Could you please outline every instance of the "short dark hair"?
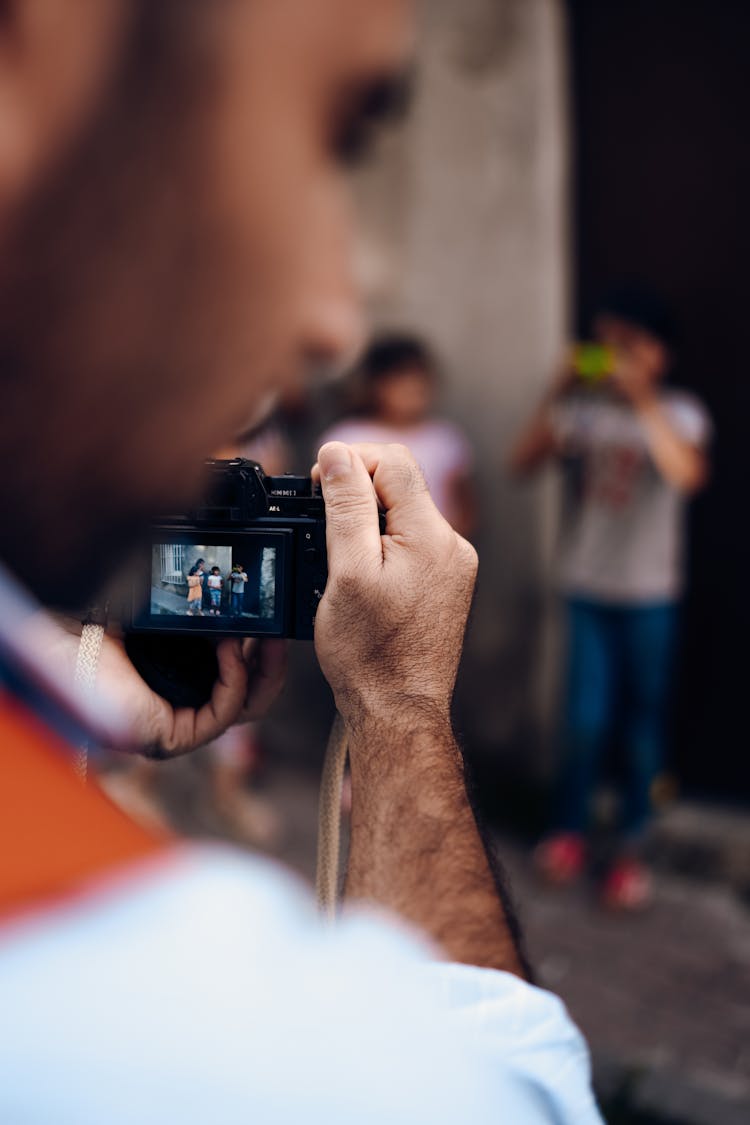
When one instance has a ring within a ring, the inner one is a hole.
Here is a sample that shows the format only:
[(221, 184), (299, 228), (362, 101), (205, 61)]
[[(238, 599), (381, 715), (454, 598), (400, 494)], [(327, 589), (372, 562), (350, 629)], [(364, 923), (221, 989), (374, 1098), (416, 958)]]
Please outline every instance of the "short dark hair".
[(644, 285), (627, 283), (616, 285), (603, 293), (596, 306), (595, 316), (611, 315), (647, 332), (669, 347), (673, 347), (675, 340), (675, 325), (672, 312), (667, 303), (662, 297)]
[(366, 382), (373, 384), (396, 371), (408, 368), (418, 368), (431, 378), (437, 374), (436, 361), (430, 349), (425, 342), (415, 335), (404, 333), (389, 333), (377, 337), (370, 345), (363, 356), (359, 366), (360, 371)]

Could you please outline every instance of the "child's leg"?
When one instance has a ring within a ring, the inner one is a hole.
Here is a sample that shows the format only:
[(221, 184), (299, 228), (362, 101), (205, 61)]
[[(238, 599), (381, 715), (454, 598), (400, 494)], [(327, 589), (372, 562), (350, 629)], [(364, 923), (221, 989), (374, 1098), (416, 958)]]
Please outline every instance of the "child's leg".
[(591, 800), (606, 739), (611, 727), (614, 696), (614, 659), (611, 611), (605, 606), (576, 599), (567, 602), (567, 644), (568, 660), (563, 719), (562, 740), (563, 759), (558, 802), (557, 828), (563, 831), (584, 833), (589, 825)]
[(667, 719), (672, 682), (679, 608), (672, 603), (635, 607), (622, 612), (622, 649), (625, 679), (625, 708), (623, 724), (624, 746), (628, 778), (625, 797), (623, 828), (631, 842), (637, 841), (648, 821), (652, 810), (651, 793), (653, 783), (665, 761)]

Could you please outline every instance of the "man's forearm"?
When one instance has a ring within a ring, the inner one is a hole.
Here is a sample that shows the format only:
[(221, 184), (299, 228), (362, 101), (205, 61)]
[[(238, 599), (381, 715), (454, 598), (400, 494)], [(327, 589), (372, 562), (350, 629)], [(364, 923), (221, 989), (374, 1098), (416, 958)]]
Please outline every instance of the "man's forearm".
[(451, 960), (527, 975), (512, 920), (507, 914), (503, 898), (475, 820), (467, 793), (461, 755), (447, 724), (439, 729), (400, 735), (375, 726), (350, 738), (352, 785), (352, 826), (346, 897), (378, 903), (412, 923), (436, 941)]

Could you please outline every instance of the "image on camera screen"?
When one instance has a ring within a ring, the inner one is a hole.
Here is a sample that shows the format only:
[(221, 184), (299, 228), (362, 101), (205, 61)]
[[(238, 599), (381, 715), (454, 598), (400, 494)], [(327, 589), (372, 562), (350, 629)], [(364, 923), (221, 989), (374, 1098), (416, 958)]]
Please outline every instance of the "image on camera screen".
[(191, 541), (153, 544), (152, 551), (150, 614), (152, 618), (165, 616), (186, 618), (222, 619), (224, 623), (237, 625), (271, 621), (276, 617), (276, 576), (277, 548), (247, 539), (240, 545), (195, 544)]

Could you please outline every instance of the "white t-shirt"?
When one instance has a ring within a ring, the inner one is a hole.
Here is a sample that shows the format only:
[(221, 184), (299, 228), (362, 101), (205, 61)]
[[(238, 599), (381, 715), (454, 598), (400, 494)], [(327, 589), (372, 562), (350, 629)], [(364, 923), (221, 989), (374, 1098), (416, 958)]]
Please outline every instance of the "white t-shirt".
[(222, 583), (222, 579), (220, 575), (216, 575), (210, 574), (208, 578), (208, 585), (210, 589), (221, 589)]
[(460, 515), (454, 511), (450, 487), (452, 479), (470, 474), (473, 466), (473, 452), (467, 439), (460, 429), (451, 422), (440, 419), (428, 419), (417, 425), (406, 428), (396, 428), (368, 418), (349, 418), (338, 422), (321, 436), (319, 447), (329, 441), (341, 441), (348, 444), (359, 442), (398, 443), (407, 446), (422, 469), (434, 503), (451, 525), (457, 523)]
[[(569, 396), (558, 404), (553, 415), (553, 425), (564, 456), (570, 456), (581, 473), (574, 487), (563, 535), (561, 583), (565, 593), (616, 603), (641, 603), (677, 600), (684, 585), (684, 529), (685, 497), (660, 474), (652, 459), (642, 425), (633, 408), (623, 401), (602, 393), (585, 392)], [(661, 406), (680, 437), (698, 447), (706, 445), (711, 435), (711, 422), (705, 409), (696, 397), (677, 390), (662, 391)]]
[(0, 926), (0, 1122), (27, 1125), (324, 1125), (590, 1125), (602, 1122), (591, 1096), (587, 1048), (558, 999), (505, 973), (435, 962), (432, 952), (404, 929), (360, 914), (330, 929), (321, 922), (307, 893), (276, 866), (216, 847), (185, 847), (169, 858), (141, 865), (76, 899)]

